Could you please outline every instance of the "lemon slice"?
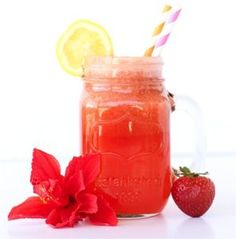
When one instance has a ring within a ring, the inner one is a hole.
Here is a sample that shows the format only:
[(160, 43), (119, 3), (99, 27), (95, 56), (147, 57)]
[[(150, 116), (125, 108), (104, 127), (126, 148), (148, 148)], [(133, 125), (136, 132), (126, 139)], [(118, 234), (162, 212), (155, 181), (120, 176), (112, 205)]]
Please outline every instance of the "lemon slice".
[(57, 44), (56, 51), (57, 57), (62, 68), (68, 73), (75, 76), (83, 76), (83, 66), (86, 56), (113, 56), (113, 51), (112, 42), (110, 37), (108, 33), (103, 27), (98, 24), (88, 20), (80, 19), (71, 24), (62, 35), (59, 40)]

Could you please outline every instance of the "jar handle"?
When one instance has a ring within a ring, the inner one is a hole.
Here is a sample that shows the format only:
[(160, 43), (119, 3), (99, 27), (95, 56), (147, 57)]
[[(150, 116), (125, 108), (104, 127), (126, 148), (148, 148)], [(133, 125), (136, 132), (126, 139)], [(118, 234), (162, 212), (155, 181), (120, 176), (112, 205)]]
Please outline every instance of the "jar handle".
[(195, 133), (195, 151), (194, 153), (192, 162), (190, 167), (192, 170), (199, 171), (205, 170), (206, 148), (206, 137), (204, 123), (202, 111), (196, 101), (189, 97), (184, 95), (180, 95), (176, 94), (178, 95), (174, 95), (175, 105), (176, 112), (180, 110), (186, 112), (192, 119), (194, 123)]

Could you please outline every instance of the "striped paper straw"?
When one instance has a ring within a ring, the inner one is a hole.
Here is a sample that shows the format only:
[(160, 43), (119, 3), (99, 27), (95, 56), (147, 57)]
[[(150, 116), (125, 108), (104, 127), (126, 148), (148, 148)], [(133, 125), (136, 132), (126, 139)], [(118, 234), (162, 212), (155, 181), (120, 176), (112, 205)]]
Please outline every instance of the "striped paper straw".
[(151, 46), (146, 50), (144, 55), (147, 56), (153, 56), (151, 55), (159, 56), (171, 33), (173, 27), (181, 11), (181, 8), (177, 9), (172, 6), (167, 4), (167, 5), (164, 6), (162, 12), (162, 20), (160, 24), (158, 24), (154, 30), (152, 37), (153, 37), (153, 41)]

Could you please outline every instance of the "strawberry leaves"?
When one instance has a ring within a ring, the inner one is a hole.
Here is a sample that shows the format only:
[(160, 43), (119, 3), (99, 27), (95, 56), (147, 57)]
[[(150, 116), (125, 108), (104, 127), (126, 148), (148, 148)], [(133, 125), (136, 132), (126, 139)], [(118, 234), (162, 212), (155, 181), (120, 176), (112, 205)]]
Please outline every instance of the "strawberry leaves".
[(182, 167), (180, 165), (179, 170), (173, 168), (173, 169), (175, 176), (179, 177), (182, 176), (194, 177), (198, 177), (200, 175), (207, 175), (208, 173), (209, 172), (199, 173), (191, 172), (191, 170), (187, 167), (186, 166)]

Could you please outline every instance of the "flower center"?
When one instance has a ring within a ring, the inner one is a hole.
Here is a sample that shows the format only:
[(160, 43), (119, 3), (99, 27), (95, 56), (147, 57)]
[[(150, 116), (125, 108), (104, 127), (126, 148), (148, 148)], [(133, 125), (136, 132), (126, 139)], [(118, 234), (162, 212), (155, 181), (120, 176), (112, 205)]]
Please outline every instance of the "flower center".
[(76, 201), (75, 197), (70, 195), (68, 198), (69, 204), (72, 204), (76, 202)]

